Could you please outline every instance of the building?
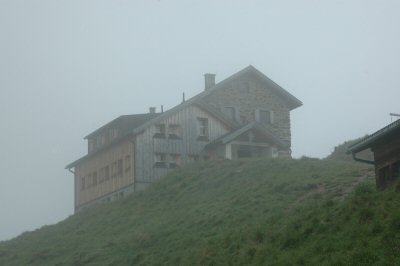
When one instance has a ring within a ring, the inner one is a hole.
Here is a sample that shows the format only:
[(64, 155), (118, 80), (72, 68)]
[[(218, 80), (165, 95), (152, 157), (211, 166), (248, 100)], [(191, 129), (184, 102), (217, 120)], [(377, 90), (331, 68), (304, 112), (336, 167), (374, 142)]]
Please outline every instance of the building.
[(143, 189), (148, 185), (166, 174), (172, 169), (197, 160), (224, 158), (231, 159), (260, 156), (271, 157), (291, 157), (290, 111), (302, 105), (300, 101), (252, 66), (249, 66), (215, 85), (215, 74), (205, 74), (205, 89), (197, 95), (165, 112), (156, 113), (155, 108), (150, 108), (150, 113), (122, 116), (103, 126), (85, 137), (88, 142), (88, 154), (66, 166), (75, 176), (75, 211), (97, 202), (109, 201), (134, 191)]
[[(349, 153), (351, 153), (356, 161), (372, 164), (375, 166), (376, 180), (376, 184), (377, 188), (384, 188), (393, 183), (397, 179), (399, 178), (400, 170), (400, 120), (398, 120), (381, 129), (371, 135), (367, 136), (356, 143), (349, 147)], [(374, 155), (374, 160), (367, 160), (359, 158), (357, 155), (361, 152), (368, 149), (371, 149)]]

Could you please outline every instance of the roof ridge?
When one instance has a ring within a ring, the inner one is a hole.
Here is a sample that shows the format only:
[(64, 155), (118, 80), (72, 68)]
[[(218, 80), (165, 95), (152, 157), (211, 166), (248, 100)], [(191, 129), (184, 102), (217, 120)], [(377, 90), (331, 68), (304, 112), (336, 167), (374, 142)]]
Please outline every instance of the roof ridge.
[(375, 139), (383, 134), (387, 133), (394, 129), (398, 127), (400, 127), (400, 119), (397, 120), (378, 130), (370, 135), (368, 135), (364, 137), (359, 141), (349, 146), (348, 149), (349, 151), (353, 151), (361, 149), (365, 146), (374, 141)]

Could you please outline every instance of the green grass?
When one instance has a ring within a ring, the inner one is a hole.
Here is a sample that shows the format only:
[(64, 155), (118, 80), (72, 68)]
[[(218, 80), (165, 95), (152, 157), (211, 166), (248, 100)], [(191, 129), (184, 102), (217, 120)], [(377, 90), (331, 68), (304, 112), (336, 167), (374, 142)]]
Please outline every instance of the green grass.
[(395, 265), (400, 263), (400, 196), (393, 188), (383, 192), (375, 190), (372, 169), (363, 164), (306, 158), (298, 160), (269, 160), (217, 161), (203, 162), (179, 169), (142, 192), (134, 194), (122, 200), (89, 208), (55, 225), (44, 227), (33, 232), (27, 232), (12, 240), (0, 243), (0, 265)]

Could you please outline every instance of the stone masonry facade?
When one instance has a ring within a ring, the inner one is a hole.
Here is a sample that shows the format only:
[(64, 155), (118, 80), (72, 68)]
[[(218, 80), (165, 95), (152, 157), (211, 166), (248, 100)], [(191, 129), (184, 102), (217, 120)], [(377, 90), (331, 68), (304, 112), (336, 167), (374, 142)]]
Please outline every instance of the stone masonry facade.
[(203, 99), (210, 105), (219, 110), (225, 107), (234, 107), (237, 112), (238, 122), (241, 124), (246, 124), (256, 120), (256, 115), (257, 109), (272, 111), (273, 117), (273, 122), (267, 128), (289, 146), (290, 148), (291, 146), (290, 111), (283, 99), (275, 92), (270, 88), (266, 87), (265, 83), (260, 82), (257, 78), (248, 75), (232, 82), (224, 87), (214, 91)]

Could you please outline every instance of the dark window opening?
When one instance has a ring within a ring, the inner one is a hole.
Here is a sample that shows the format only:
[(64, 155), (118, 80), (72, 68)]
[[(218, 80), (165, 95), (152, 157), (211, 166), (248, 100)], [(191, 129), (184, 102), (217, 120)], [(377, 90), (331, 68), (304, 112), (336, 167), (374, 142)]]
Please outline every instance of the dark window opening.
[(250, 147), (243, 147), (239, 148), (237, 152), (238, 158), (251, 158), (252, 156), (252, 151)]
[(85, 177), (82, 177), (81, 180), (81, 190), (84, 190), (85, 188)]
[(125, 172), (129, 172), (131, 169), (131, 156), (129, 155), (128, 154), (125, 158)]
[(199, 155), (188, 155), (188, 158), (189, 162), (194, 162), (199, 160)]
[(153, 137), (156, 138), (166, 138), (166, 128), (165, 124), (159, 124), (155, 125), (155, 133)]
[(181, 139), (181, 132), (180, 125), (176, 124), (169, 124), (168, 129), (168, 138), (171, 139)]
[(269, 111), (263, 110), (259, 110), (259, 122), (263, 124), (271, 124), (272, 122), (271, 116), (271, 112)]
[(197, 139), (197, 140), (204, 141), (208, 141), (209, 139), (208, 140), (209, 133), (209, 129), (208, 118), (198, 118), (198, 125), (199, 135)]
[(92, 178), (92, 185), (95, 186), (97, 185), (97, 180), (98, 182), (97, 177), (97, 171), (95, 171), (94, 173), (93, 171)]
[(117, 176), (117, 162), (113, 162), (111, 166), (111, 178), (116, 178)]
[(180, 163), (180, 158), (182, 157), (178, 154), (170, 154), (170, 157), (169, 168), (175, 168), (179, 167)]
[(156, 153), (155, 155), (154, 162), (155, 160), (154, 167), (159, 168), (166, 168), (167, 166), (166, 154), (164, 153)]
[(231, 120), (235, 121), (237, 120), (236, 117), (236, 111), (234, 107), (224, 107), (223, 109), (223, 113), (228, 116)]
[(104, 176), (105, 178), (104, 174), (105, 172), (104, 169), (105, 169), (103, 166), (101, 169), (100, 167), (99, 174), (99, 183), (103, 183), (104, 181)]
[(118, 170), (117, 175), (118, 177), (122, 177), (123, 175), (123, 161), (124, 160), (120, 159), (118, 161)]
[(108, 181), (110, 178), (110, 167), (108, 166), (106, 166), (105, 169), (104, 177), (105, 181)]

